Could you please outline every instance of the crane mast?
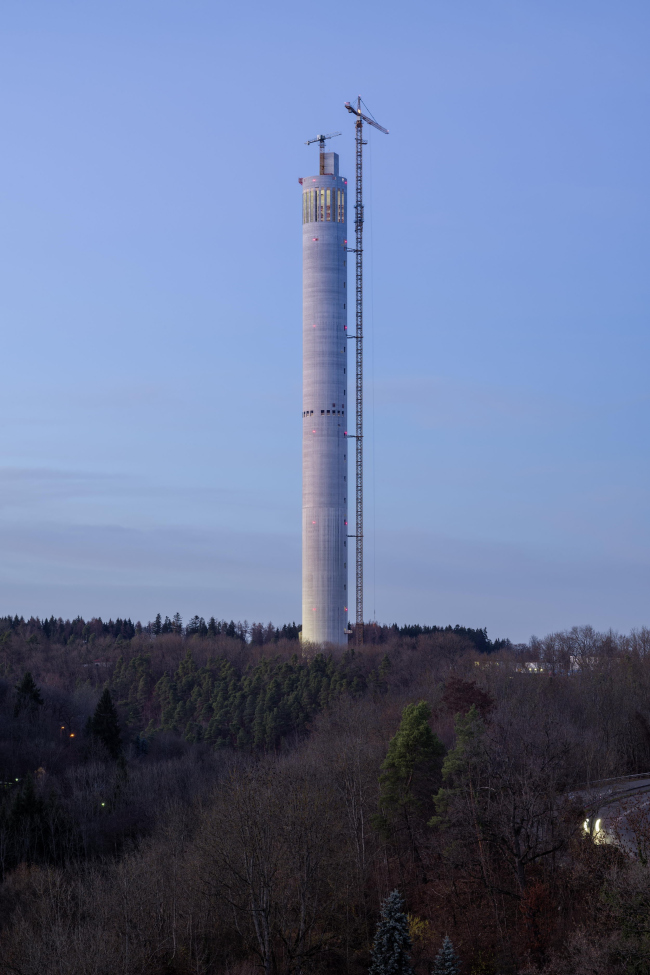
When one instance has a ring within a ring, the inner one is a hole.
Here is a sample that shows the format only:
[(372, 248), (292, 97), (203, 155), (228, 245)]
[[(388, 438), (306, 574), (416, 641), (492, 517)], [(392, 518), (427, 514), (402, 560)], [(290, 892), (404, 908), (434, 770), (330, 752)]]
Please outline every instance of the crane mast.
[(379, 125), (375, 120), (361, 112), (362, 99), (358, 95), (356, 108), (346, 101), (345, 107), (355, 117), (355, 247), (347, 249), (355, 252), (355, 335), (350, 337), (356, 340), (355, 362), (356, 366), (355, 383), (356, 405), (355, 496), (355, 534), (350, 536), (356, 538), (355, 573), (355, 598), (356, 604), (355, 639), (357, 646), (364, 643), (364, 623), (363, 618), (364, 598), (363, 575), (363, 541), (364, 537), (363, 516), (363, 227), (364, 219), (363, 196), (363, 145), (368, 143), (363, 138), (363, 126), (364, 122), (388, 135), (388, 130)]
[(310, 145), (317, 142), (319, 143), (320, 169), (320, 175), (325, 175), (325, 141), (327, 140), (341, 135), (340, 131), (335, 133), (323, 134), (319, 134), (314, 138), (307, 141), (304, 145)]

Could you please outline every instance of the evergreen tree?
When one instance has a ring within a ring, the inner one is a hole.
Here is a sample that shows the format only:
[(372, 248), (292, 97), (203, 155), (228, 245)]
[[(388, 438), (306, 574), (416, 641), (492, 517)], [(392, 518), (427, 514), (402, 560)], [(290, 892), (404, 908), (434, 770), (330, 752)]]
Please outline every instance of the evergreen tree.
[(387, 756), (382, 765), (382, 773), (380, 777), (380, 813), (373, 820), (376, 827), (388, 836), (401, 819), (403, 825), (408, 825), (409, 816), (422, 808), (423, 804), (430, 801), (436, 785), (438, 785), (442, 762), (445, 751), (444, 746), (430, 728), (431, 709), (426, 702), (422, 701), (417, 704), (409, 704), (404, 708), (399, 728), (389, 745)]
[(404, 905), (399, 890), (394, 890), (383, 902), (374, 940), (369, 975), (413, 975), (410, 960), (410, 951), (412, 946), (407, 917), (403, 909)]
[(28, 774), (22, 786), (16, 794), (9, 815), (7, 824), (9, 828), (6, 837), (13, 848), (14, 855), (18, 861), (33, 862), (42, 849), (44, 828), (45, 810), (44, 804), (41, 798), (37, 796), (32, 776)]
[(432, 970), (431, 975), (459, 975), (460, 971), (460, 960), (454, 950), (453, 945), (448, 935), (445, 935), (442, 947), (436, 957)]
[(38, 688), (29, 670), (25, 674), (20, 684), (15, 687), (17, 695), (14, 711), (14, 717), (17, 717), (23, 709), (27, 709), (32, 712), (44, 704)]
[(458, 788), (469, 783), (469, 777), (479, 761), (481, 739), (485, 730), (485, 726), (475, 705), (472, 705), (466, 715), (457, 714), (455, 721), (456, 743), (446, 756), (442, 768), (442, 778), (444, 785), (433, 797), (436, 813), (429, 821), (431, 827), (442, 827), (447, 820), (449, 803)]
[(100, 740), (106, 748), (111, 758), (118, 759), (122, 752), (122, 744), (117, 713), (112, 701), (109, 689), (105, 688), (92, 718), (89, 723), (89, 729), (92, 735)]
[(189, 622), (186, 628), (186, 635), (190, 636), (191, 635), (206, 636), (208, 633), (208, 628), (202, 616), (194, 615)]
[(156, 616), (153, 626), (153, 635), (160, 635), (162, 627), (161, 615), (159, 612)]

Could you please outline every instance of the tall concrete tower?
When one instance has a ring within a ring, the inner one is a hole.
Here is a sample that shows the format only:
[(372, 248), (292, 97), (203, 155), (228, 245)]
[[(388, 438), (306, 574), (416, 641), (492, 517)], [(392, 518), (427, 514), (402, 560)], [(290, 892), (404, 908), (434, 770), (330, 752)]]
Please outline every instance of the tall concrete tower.
[(347, 342), (347, 181), (338, 174), (338, 153), (321, 153), (321, 174), (302, 179), (303, 257), (303, 504), (302, 553), (302, 640), (313, 642), (344, 643), (348, 603), (347, 580), (348, 548), (347, 501), (348, 493), (347, 470), (348, 441), (346, 436), (348, 407)]

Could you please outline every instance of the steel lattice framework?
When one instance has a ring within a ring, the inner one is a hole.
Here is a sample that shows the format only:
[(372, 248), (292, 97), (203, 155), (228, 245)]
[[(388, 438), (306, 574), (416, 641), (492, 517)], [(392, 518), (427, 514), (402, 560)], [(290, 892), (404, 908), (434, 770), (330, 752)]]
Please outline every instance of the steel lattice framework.
[(355, 125), (355, 249), (355, 266), (356, 301), (355, 306), (355, 335), (350, 337), (356, 339), (356, 366), (355, 387), (356, 391), (355, 512), (355, 533), (352, 537), (356, 538), (355, 579), (356, 615), (355, 636), (357, 645), (363, 644), (364, 638), (363, 610), (364, 606), (363, 557), (364, 528), (363, 523), (363, 230), (364, 218), (363, 195), (363, 146), (368, 143), (363, 139), (363, 122), (367, 123), (388, 135), (388, 130), (379, 125), (375, 120), (361, 112), (362, 99), (358, 95), (356, 109), (348, 101), (344, 106), (356, 117)]

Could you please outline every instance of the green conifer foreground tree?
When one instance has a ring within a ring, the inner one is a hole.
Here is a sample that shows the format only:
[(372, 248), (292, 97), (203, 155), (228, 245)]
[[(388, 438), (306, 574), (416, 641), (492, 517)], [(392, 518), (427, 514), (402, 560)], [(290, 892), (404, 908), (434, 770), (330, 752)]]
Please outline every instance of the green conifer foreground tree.
[(122, 744), (117, 713), (108, 688), (105, 688), (92, 718), (89, 723), (89, 729), (92, 735), (97, 738), (103, 743), (111, 757), (116, 760), (120, 757), (122, 750)]
[(452, 942), (448, 935), (445, 935), (442, 947), (438, 953), (434, 962), (431, 975), (459, 975), (460, 971), (460, 961), (454, 950)]
[(387, 756), (382, 765), (380, 780), (379, 814), (372, 818), (375, 826), (388, 837), (395, 829), (405, 828), (410, 831), (410, 817), (431, 803), (431, 797), (439, 783), (440, 771), (445, 750), (442, 743), (430, 728), (431, 709), (425, 701), (405, 706), (399, 728), (389, 745)]
[(369, 975), (413, 975), (410, 960), (410, 953), (412, 946), (407, 917), (403, 909), (404, 905), (399, 891), (395, 890), (387, 896), (382, 905), (380, 919), (377, 926), (373, 947)]

